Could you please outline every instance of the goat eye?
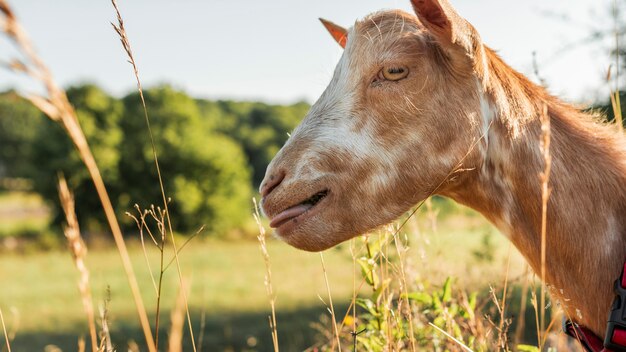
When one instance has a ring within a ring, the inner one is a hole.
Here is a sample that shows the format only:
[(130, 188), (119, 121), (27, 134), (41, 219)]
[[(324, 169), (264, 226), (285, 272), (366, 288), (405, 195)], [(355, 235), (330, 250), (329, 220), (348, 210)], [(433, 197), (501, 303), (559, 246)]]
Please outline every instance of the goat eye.
[(386, 67), (381, 70), (380, 75), (386, 80), (393, 81), (397, 81), (407, 77), (409, 73), (409, 71), (407, 67), (399, 66), (389, 66), (391, 67)]

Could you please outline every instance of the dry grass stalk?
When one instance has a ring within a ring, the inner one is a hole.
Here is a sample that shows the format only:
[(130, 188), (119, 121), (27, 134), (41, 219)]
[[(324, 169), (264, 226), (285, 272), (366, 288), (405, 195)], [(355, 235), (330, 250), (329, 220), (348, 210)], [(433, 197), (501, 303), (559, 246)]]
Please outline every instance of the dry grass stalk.
[(20, 321), (20, 316), (19, 312), (16, 307), (11, 307), (10, 310), (12, 317), (11, 327), (8, 332), (8, 336), (9, 342), (13, 341), (17, 335), (18, 329), (19, 331)]
[[(399, 257), (399, 262), (400, 279), (401, 290), (407, 298), (409, 295), (408, 286), (406, 278), (405, 261), (405, 255), (408, 251), (408, 247), (406, 247), (398, 238), (397, 234), (392, 237), (395, 243), (396, 250)], [(398, 304), (398, 308), (400, 311), (403, 301), (407, 304), (408, 319), (409, 327), (409, 335), (410, 339), (411, 351), (416, 352), (415, 340), (415, 336), (413, 322), (413, 316), (410, 304), (409, 298), (402, 300)], [(431, 203), (426, 206), (430, 207)], [(433, 224), (435, 223), (433, 220)]]
[[(610, 82), (612, 77), (612, 73), (611, 70), (612, 66), (609, 66), (606, 79), (611, 91), (609, 95), (611, 104), (615, 119), (615, 124), (617, 125), (617, 129), (621, 132), (623, 132), (623, 124), (622, 120), (623, 120), (621, 108), (620, 96), (620, 92), (619, 87), (616, 87), (614, 91), (610, 86)], [(618, 82), (617, 79), (616, 77), (616, 82)]]
[(623, 121), (621, 107), (620, 97), (619, 78), (620, 74), (619, 70), (620, 66), (620, 56), (621, 54), (619, 40), (620, 35), (619, 20), (617, 0), (613, 0), (613, 5), (614, 32), (615, 42), (615, 72), (616, 70), (615, 79), (615, 87), (614, 91), (611, 95), (611, 101), (614, 113), (616, 123), (620, 132), (623, 132)]
[[(139, 215), (139, 218), (127, 212), (126, 215), (130, 217), (135, 221), (139, 231), (143, 254), (145, 259), (156, 294), (155, 333), (155, 343), (158, 349), (159, 334), (160, 328), (160, 312), (163, 277), (165, 272), (164, 265), (164, 252), (166, 241), (165, 210), (161, 210), (161, 208), (152, 206), (150, 210), (146, 209), (142, 211), (138, 205), (134, 205)], [(150, 263), (145, 245), (144, 234), (144, 228), (153, 242), (160, 252), (160, 266), (158, 282), (155, 280), (153, 271)], [(153, 219), (157, 226), (157, 229), (160, 235), (158, 241), (146, 221), (147, 216)]]
[(0, 12), (4, 15), (3, 31), (16, 45), (27, 61), (21, 62), (15, 60), (7, 67), (13, 70), (25, 74), (33, 79), (42, 83), (46, 90), (47, 97), (35, 95), (26, 96), (30, 101), (50, 118), (63, 126), (74, 144), (93, 181), (102, 205), (120, 255), (131, 290), (149, 351), (155, 352), (154, 342), (148, 320), (139, 289), (122, 233), (100, 172), (73, 108), (69, 102), (65, 93), (55, 82), (48, 68), (36, 53), (29, 39), (14, 15), (6, 0), (0, 0)]
[[(135, 203), (136, 216), (126, 211), (127, 216), (134, 220), (138, 229), (143, 253), (155, 291), (156, 297), (155, 328), (155, 342), (158, 348), (160, 325), (161, 302), (162, 294), (163, 279), (165, 273), (171, 264), (175, 261), (176, 257), (171, 258), (170, 262), (165, 265), (165, 247), (167, 243), (167, 231), (166, 222), (167, 217), (166, 210), (160, 208), (153, 205), (148, 209), (142, 209)], [(145, 242), (145, 236), (146, 232), (152, 242), (157, 248), (160, 254), (159, 259), (159, 267), (158, 282), (156, 279), (149, 260)], [(202, 227), (188, 238), (178, 249), (179, 254), (190, 241), (203, 231), (204, 227)], [(156, 230), (151, 229), (152, 222), (156, 226)]]
[(78, 352), (85, 352), (86, 350), (85, 341), (83, 337), (80, 337), (78, 341)]
[(274, 350), (275, 352), (279, 351), (275, 306), (276, 296), (273, 290), (272, 281), (271, 265), (269, 253), (268, 253), (265, 239), (266, 235), (265, 229), (261, 223), (258, 205), (255, 198), (253, 198), (254, 207), (255, 209), (254, 218), (259, 228), (259, 234), (258, 239), (265, 264), (266, 270), (265, 279), (264, 283), (266, 288), (266, 291), (270, 301), (271, 311), (271, 316), (268, 318), (269, 322)]
[(204, 339), (204, 335), (206, 324), (206, 309), (203, 308), (201, 315), (200, 330), (198, 340), (198, 352), (201, 352), (202, 350), (203, 343)]
[[(550, 120), (547, 105), (544, 105), (543, 112), (540, 117), (541, 121), (541, 140), (540, 147), (544, 162), (544, 171), (540, 174), (542, 201), (541, 236), (541, 282), (545, 283), (546, 271), (545, 265), (546, 263), (546, 244), (547, 210), (550, 193), (549, 185), (549, 180), (551, 168), (550, 139)], [(542, 283), (541, 288), (539, 309), (540, 315), (540, 333), (545, 334), (545, 311), (546, 307), (545, 302), (545, 285)], [(540, 342), (539, 346), (542, 351), (545, 340), (545, 336), (542, 339), (540, 334), (538, 337)]]
[(101, 323), (100, 340), (100, 344), (99, 351), (112, 352), (114, 351), (111, 339), (109, 326), (108, 325), (108, 304), (110, 301), (110, 289), (111, 288), (107, 287), (105, 300), (99, 308)]
[[(494, 341), (495, 346), (497, 346), (497, 351), (510, 351), (508, 344), (508, 333), (511, 322), (511, 319), (505, 319), (506, 299), (506, 293), (503, 294), (503, 298), (501, 302), (497, 296), (496, 289), (490, 285), (490, 295), (491, 301), (495, 303), (496, 308), (498, 312), (500, 321), (499, 324), (494, 323), (490, 316), (485, 316), (488, 322), (495, 330), (497, 334), (497, 340)], [(506, 280), (504, 290), (506, 291), (507, 284), (508, 280)]]
[[(138, 92), (140, 96), (146, 124), (151, 143), (152, 152), (159, 183), (163, 204), (163, 208), (167, 219), (167, 223), (173, 247), (179, 280), (179, 285), (183, 287), (183, 278), (178, 255), (178, 250), (176, 244), (168, 207), (168, 199), (165, 190), (157, 155), (156, 148), (148, 114), (137, 64), (133, 54), (131, 45), (127, 35), (121, 15), (116, 0), (111, 0), (113, 6), (116, 13), (118, 25), (112, 24), (129, 59), (128, 61), (132, 66), (137, 85)], [(188, 302), (184, 289), (182, 292), (184, 301), (187, 319), (193, 350), (196, 351), (196, 347), (191, 318), (189, 311)], [(158, 338), (155, 345), (158, 347)]]
[(511, 257), (512, 243), (509, 242), (508, 250), (506, 271), (502, 296), (500, 315), (500, 319), (498, 331), (498, 347), (506, 351), (509, 351), (508, 342), (508, 331), (509, 321), (505, 319), (506, 305), (508, 285), (509, 279), (510, 265)]
[(437, 326), (431, 322), (427, 323), (435, 329), (443, 334), (448, 338), (455, 342), (462, 350), (469, 352), (473, 352), (473, 350), (451, 335)]
[(183, 332), (185, 321), (185, 298), (186, 294), (182, 291), (188, 290), (189, 285), (185, 285), (184, 287), (180, 287), (177, 297), (175, 306), (171, 313), (171, 324), (168, 345), (168, 352), (182, 352), (182, 346)]
[[(351, 332), (353, 344), (353, 350), (356, 351), (357, 337), (361, 332), (356, 331), (357, 318), (356, 311), (357, 306), (356, 301), (358, 295), (365, 283), (365, 278), (361, 278), (359, 286), (357, 283), (358, 272), (357, 259), (357, 251), (355, 243), (355, 237), (350, 241), (350, 245), (349, 249), (353, 263), (353, 294), (349, 305), (338, 328), (339, 331), (343, 331), (344, 326), (351, 323), (352, 327)], [(329, 336), (328, 341), (334, 341), (334, 336)], [(320, 331), (325, 329), (321, 328)], [(322, 300), (324, 304), (326, 303)]]
[[(351, 332), (353, 339), (353, 351), (357, 351), (357, 335), (356, 322), (357, 324), (356, 315), (356, 309), (357, 287), (356, 281), (357, 275), (357, 259), (355, 249), (355, 239), (353, 238), (350, 242), (350, 253), (352, 258), (353, 266), (353, 293), (351, 302), (346, 315), (347, 317), (351, 309), (352, 313), (352, 332)], [(342, 327), (346, 320), (345, 317), (342, 321)]]
[(64, 177), (60, 175), (58, 185), (60, 201), (66, 217), (67, 225), (64, 229), (64, 233), (68, 241), (69, 248), (73, 258), (76, 267), (80, 274), (78, 285), (84, 309), (87, 316), (91, 341), (92, 351), (95, 352), (98, 350), (96, 333), (95, 320), (91, 290), (89, 284), (89, 271), (86, 266), (85, 261), (87, 252), (87, 248), (80, 234), (79, 226), (75, 211), (74, 197), (68, 187)]
[(541, 326), (539, 320), (540, 315), (539, 313), (539, 309), (537, 297), (536, 292), (536, 288), (534, 284), (534, 280), (532, 280), (531, 289), (531, 304), (534, 310), (537, 339), (538, 339), (537, 344), (540, 345), (541, 343)]
[[(159, 286), (156, 281), (148, 256), (145, 244), (145, 233), (147, 233), (154, 244), (161, 252), (161, 263), (163, 263), (163, 247), (165, 243), (164, 232), (161, 230), (160, 243), (157, 239), (146, 220), (148, 216), (152, 217), (157, 224), (158, 229), (162, 230), (162, 223), (163, 215), (160, 209), (155, 209), (154, 206), (149, 210), (147, 209), (143, 210), (135, 203), (135, 208), (139, 216), (132, 215), (129, 211), (124, 214), (134, 220), (139, 231), (139, 235), (143, 254), (157, 297), (160, 297), (159, 291)], [(158, 325), (157, 330), (158, 332)]]
[(127, 351), (130, 352), (141, 352), (139, 345), (133, 340), (132, 340), (127, 343)]
[[(7, 333), (6, 327), (2, 311), (2, 309), (0, 309), (0, 322), (2, 325), (4, 335), (7, 348), (8, 352), (11, 352), (11, 348), (8, 334)], [(1, 2), (0, 5), (1, 7)]]
[(392, 266), (389, 260), (389, 244), (390, 238), (394, 238), (390, 235), (395, 231), (393, 225), (389, 225), (386, 230), (382, 235), (384, 240), (381, 249), (381, 253), (383, 253), (379, 259), (380, 271), (380, 284), (381, 294), (380, 299), (383, 305), (385, 311), (390, 312), (386, 316), (387, 349), (393, 350), (395, 341), (393, 333), (394, 322), (393, 309), (393, 294), (390, 290), (390, 286), (384, 282), (390, 282), (391, 278), (390, 273), (390, 269)]
[(329, 306), (328, 308), (331, 315), (331, 319), (333, 331), (335, 336), (335, 340), (331, 345), (331, 351), (334, 351), (335, 343), (336, 341), (338, 351), (341, 352), (341, 346), (339, 328), (338, 330), (334, 309), (331, 292), (324, 261), (322, 252), (320, 252), (320, 258), (322, 267), (329, 300)]
[(520, 344), (522, 340), (525, 326), (525, 315), (527, 302), (528, 298), (529, 282), (530, 281), (529, 268), (528, 263), (525, 266), (524, 282), (522, 286), (521, 296), (520, 301), (520, 306), (514, 340), (515, 344)]

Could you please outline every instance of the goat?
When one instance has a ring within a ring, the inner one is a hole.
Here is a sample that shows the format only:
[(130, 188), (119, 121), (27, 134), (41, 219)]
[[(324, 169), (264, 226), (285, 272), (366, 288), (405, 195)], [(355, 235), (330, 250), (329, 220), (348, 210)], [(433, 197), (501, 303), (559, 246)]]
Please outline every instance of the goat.
[(320, 251), (392, 221), (432, 194), (448, 197), (481, 213), (515, 245), (536, 272), (541, 270), (542, 197), (539, 176), (545, 166), (540, 147), (541, 115), (547, 115), (551, 129), (551, 191), (547, 211), (545, 280), (558, 298), (567, 303), (564, 308), (569, 317), (603, 337), (613, 295), (613, 284), (626, 258), (626, 148), (624, 136), (611, 127), (597, 122), (597, 118), (554, 97), (503, 62), (496, 53), (484, 44), (473, 26), (457, 14), (447, 0), (411, 0), (416, 15), (398, 11), (383, 11), (369, 15), (347, 30), (329, 22), (325, 23), (336, 41), (345, 48), (328, 86), (269, 166), (260, 188), (263, 209), (277, 235), (292, 246), (309, 251)]

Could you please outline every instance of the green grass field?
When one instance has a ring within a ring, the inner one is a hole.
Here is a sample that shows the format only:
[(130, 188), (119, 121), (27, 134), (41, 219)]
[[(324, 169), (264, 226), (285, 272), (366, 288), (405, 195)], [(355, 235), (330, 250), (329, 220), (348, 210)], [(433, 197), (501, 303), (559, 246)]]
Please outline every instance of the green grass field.
[[(190, 282), (189, 302), (196, 338), (200, 335), (201, 318), (203, 311), (206, 316), (203, 341), (206, 350), (271, 350), (271, 342), (267, 320), (269, 305), (264, 285), (265, 268), (258, 243), (254, 241), (223, 242), (195, 239), (180, 253), (181, 267), (185, 280)], [(65, 350), (74, 350), (79, 337), (86, 337), (87, 329), (77, 287), (77, 274), (68, 251), (58, 251), (23, 254), (3, 253), (0, 258), (0, 306), (5, 314), (9, 330), (18, 328), (12, 345), (15, 350), (40, 350), (51, 343)], [(458, 286), (470, 290), (483, 290), (490, 285), (499, 286), (504, 279), (504, 265), (508, 252), (507, 241), (476, 215), (462, 214), (448, 217), (433, 229), (426, 215), (420, 215), (418, 221), (408, 224), (415, 236), (409, 258), (412, 268), (421, 279), (438, 286), (450, 275), (457, 277)], [(277, 298), (279, 340), (284, 350), (301, 350), (315, 343), (316, 331), (309, 326), (328, 313), (323, 302), (328, 300), (319, 254), (299, 251), (273, 239), (268, 244), (273, 274), (273, 283)], [(142, 346), (142, 339), (127, 282), (116, 249), (110, 248), (88, 252), (87, 265), (91, 274), (91, 285), (95, 301), (102, 304), (110, 291), (110, 325), (113, 339), (121, 349), (128, 341), (135, 340)], [(348, 244), (323, 252), (337, 316), (343, 315), (352, 296), (353, 278), (353, 265)], [(141, 248), (135, 241), (131, 246), (131, 255), (148, 311), (154, 315), (156, 296)], [(166, 273), (164, 280), (163, 307), (163, 333), (169, 325), (169, 317), (179, 285), (176, 269), (173, 265)], [(513, 252), (513, 273), (521, 274), (522, 268), (520, 256)], [(152, 268), (158, 266), (158, 251), (154, 248), (148, 248)], [(494, 258), (487, 262), (478, 255), (482, 251), (492, 252)], [(484, 236), (492, 238), (492, 243), (485, 249)]]
[[(264, 285), (264, 264), (257, 242), (234, 243), (216, 242), (198, 242), (185, 248), (180, 257), (183, 276), (192, 284), (188, 300), (198, 330), (202, 311), (206, 312), (207, 322), (205, 341), (207, 346), (231, 347), (239, 351), (251, 336), (269, 347), (269, 330), (267, 326), (268, 301)], [(18, 313), (19, 327), (13, 346), (15, 350), (42, 350), (46, 344), (55, 344), (66, 350), (73, 350), (78, 338), (87, 332), (77, 285), (77, 274), (69, 253), (57, 251), (24, 255), (3, 254), (0, 260), (0, 281), (2, 285), (0, 292), (0, 306), (5, 313), (10, 329), (16, 325), (9, 312), (14, 311)], [(298, 251), (273, 240), (269, 246), (275, 280), (274, 285), (278, 297), (279, 319), (284, 315), (291, 318), (281, 331), (293, 330), (293, 334), (285, 335), (286, 346), (302, 345), (312, 342), (307, 324), (325, 312), (318, 297), (326, 293), (319, 255)], [(107, 249), (88, 253), (87, 258), (94, 298), (98, 302), (103, 302), (110, 287), (110, 304), (111, 330), (113, 339), (122, 346), (127, 340), (141, 337), (137, 324), (136, 312), (116, 249)], [(352, 269), (351, 258), (341, 251), (329, 251), (325, 256), (334, 295), (349, 299), (352, 285)], [(156, 296), (140, 247), (133, 245), (130, 251), (148, 311), (154, 312)], [(163, 303), (165, 327), (169, 326), (169, 312), (174, 303), (179, 285), (176, 269), (173, 265), (166, 273), (164, 281)], [(157, 251), (151, 249), (153, 266), (158, 263)], [(299, 327), (293, 327), (293, 321), (299, 321)]]
[[(202, 335), (204, 350), (241, 351), (245, 350), (266, 351), (272, 350), (267, 317), (270, 310), (264, 284), (265, 267), (258, 243), (254, 241), (223, 242), (196, 238), (180, 254), (182, 274), (191, 286), (188, 296), (196, 340)], [(77, 285), (78, 275), (68, 251), (57, 250), (22, 254), (7, 252), (0, 254), (0, 302), (9, 330), (16, 330), (12, 346), (15, 351), (43, 350), (47, 345), (55, 345), (67, 351), (75, 350), (78, 339), (88, 334)], [(441, 203), (442, 220), (434, 222), (425, 212), (418, 214), (416, 221), (410, 221), (406, 228), (411, 234), (408, 262), (415, 277), (436, 286), (441, 284), (448, 276), (456, 277), (456, 287), (483, 292), (486, 298), (489, 285), (499, 287), (504, 280), (506, 262), (510, 248), (507, 241), (478, 215), (464, 209)], [(285, 351), (302, 350), (315, 343), (318, 333), (310, 326), (327, 313), (325, 303), (328, 298), (319, 254), (300, 251), (272, 239), (268, 243), (273, 275), (273, 284), (277, 297), (277, 318), (280, 346)], [(91, 286), (96, 304), (101, 305), (110, 291), (109, 315), (112, 338), (121, 351), (130, 340), (143, 344), (135, 309), (116, 248), (104, 248), (88, 252), (87, 263), (91, 276)], [(353, 292), (354, 269), (348, 243), (323, 253), (335, 308), (339, 318), (345, 314)], [(147, 308), (154, 322), (156, 295), (141, 247), (133, 240), (129, 249)], [(165, 273), (162, 300), (162, 333), (166, 334), (180, 281), (174, 265)], [(523, 273), (523, 260), (513, 249), (510, 278)], [(153, 270), (158, 267), (158, 249), (149, 246), (148, 251)], [(206, 318), (201, 332), (202, 319), (203, 313)], [(356, 247), (363, 241), (357, 238)], [(186, 336), (185, 345), (191, 343)], [(166, 260), (173, 254), (168, 252)]]

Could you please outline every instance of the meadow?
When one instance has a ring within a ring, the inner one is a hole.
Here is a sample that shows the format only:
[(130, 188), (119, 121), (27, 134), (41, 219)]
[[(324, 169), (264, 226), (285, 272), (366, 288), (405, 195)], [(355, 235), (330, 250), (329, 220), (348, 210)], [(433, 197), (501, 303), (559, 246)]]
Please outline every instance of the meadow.
[[(268, 321), (270, 307), (264, 284), (264, 264), (258, 242), (249, 240), (223, 241), (210, 239), (209, 234), (192, 239), (179, 254), (183, 276), (189, 285), (188, 297), (193, 328), (198, 350), (251, 351), (273, 351)], [(525, 268), (523, 260), (501, 235), (478, 214), (447, 201), (438, 199), (432, 202), (430, 210), (421, 210), (407, 226), (410, 248), (407, 271), (421, 284), (430, 285), (425, 291), (441, 287), (447, 277), (453, 277), (455, 291), (478, 292), (479, 301), (490, 303), (490, 287), (501, 289), (505, 279), (507, 262), (511, 257), (509, 278), (512, 284), (521, 284)], [(87, 337), (87, 327), (77, 283), (78, 276), (70, 255), (63, 247), (45, 251), (27, 247), (22, 251), (5, 251), (0, 257), (0, 282), (5, 283), (0, 291), (0, 306), (3, 310), (13, 350), (48, 350), (54, 346), (66, 351), (75, 349), (80, 337)], [(287, 351), (300, 350), (327, 342), (324, 333), (332, 330), (329, 318), (327, 289), (319, 254), (299, 251), (279, 241), (268, 239), (267, 247), (270, 256), (277, 313), (277, 326), (280, 348)], [(142, 347), (143, 339), (131, 296), (117, 250), (106, 243), (94, 243), (86, 257), (95, 304), (102, 307), (106, 302), (111, 339), (119, 351), (133, 342)], [(354, 281), (361, 281), (361, 275), (353, 262), (349, 242), (325, 252), (323, 256), (335, 310), (339, 322), (346, 313), (354, 292)], [(132, 236), (129, 240), (129, 251), (150, 319), (154, 321), (156, 295), (140, 242)], [(162, 296), (162, 333), (166, 336), (180, 285), (174, 266), (165, 272)], [(4, 194), (0, 199), (0, 223), (6, 223), (20, 199), (28, 212), (41, 222), (41, 202), (35, 196), (24, 194)], [(152, 270), (158, 265), (160, 252), (153, 246), (146, 247)], [(370, 297), (371, 293), (365, 288), (358, 288), (358, 296)], [(532, 323), (525, 338), (532, 339)], [(514, 307), (519, 304), (519, 295), (512, 299)], [(184, 346), (190, 347), (190, 339), (185, 335)], [(354, 239), (355, 248), (363, 239)], [(173, 254), (166, 250), (166, 259)], [(349, 337), (349, 329), (342, 333)]]

